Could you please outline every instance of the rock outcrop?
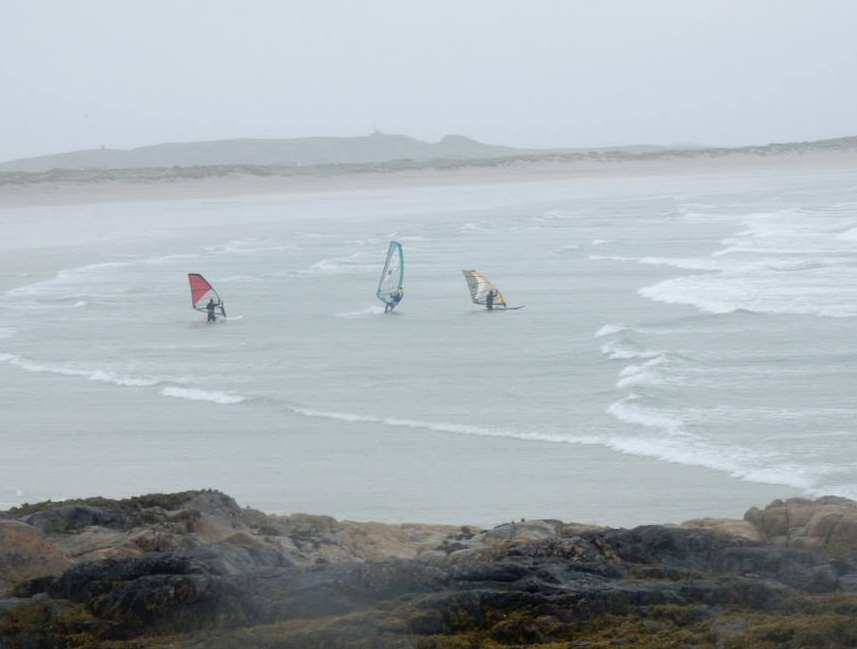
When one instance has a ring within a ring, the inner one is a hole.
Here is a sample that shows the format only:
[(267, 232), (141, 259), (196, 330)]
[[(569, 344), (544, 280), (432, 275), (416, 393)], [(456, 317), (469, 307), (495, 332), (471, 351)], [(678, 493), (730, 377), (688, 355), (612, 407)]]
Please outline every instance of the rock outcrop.
[(750, 510), (745, 521), (699, 520), (680, 526), (644, 526), (628, 530), (576, 525), (554, 520), (520, 521), (485, 530), (479, 528), (342, 522), (322, 515), (271, 516), (241, 507), (222, 493), (207, 491), (126, 499), (47, 503), (10, 510), (0, 524), (0, 574), (11, 575), (12, 547), (23, 548), (31, 563), (8, 580), (7, 599), (0, 599), (0, 648), (95, 647), (260, 648), (357, 647), (561, 646), (710, 647), (846, 647), (857, 635), (857, 544), (848, 537), (848, 514), (857, 504), (839, 499), (777, 501), (764, 510)]
[(8, 514), (17, 525), (25, 524), (40, 534), (72, 560), (77, 562), (108, 558), (140, 556), (152, 552), (186, 551), (215, 544), (229, 548), (241, 548), (278, 557), (280, 564), (309, 565), (350, 560), (367, 561), (394, 558), (413, 558), (422, 552), (442, 545), (444, 541), (458, 538), (461, 528), (454, 526), (412, 525), (388, 525), (339, 521), (331, 517), (302, 514), (283, 516), (270, 515), (248, 508), (242, 508), (230, 497), (216, 491), (193, 491), (175, 494), (142, 496), (121, 500), (94, 498), (83, 501), (27, 505), (11, 510)]
[(849, 550), (857, 546), (857, 502), (844, 498), (831, 496), (815, 499), (793, 498), (783, 501), (777, 499), (762, 510), (754, 508), (747, 511), (744, 518), (757, 530), (762, 540), (773, 545), (788, 547), (809, 548), (828, 551)]
[(681, 527), (689, 529), (706, 529), (754, 541), (762, 541), (762, 537), (756, 527), (751, 523), (745, 520), (741, 520), (717, 518), (702, 518), (689, 520), (682, 523)]
[(57, 573), (68, 567), (72, 563), (59, 548), (47, 540), (42, 532), (22, 522), (10, 519), (0, 519), (0, 594), (14, 583), (27, 579)]

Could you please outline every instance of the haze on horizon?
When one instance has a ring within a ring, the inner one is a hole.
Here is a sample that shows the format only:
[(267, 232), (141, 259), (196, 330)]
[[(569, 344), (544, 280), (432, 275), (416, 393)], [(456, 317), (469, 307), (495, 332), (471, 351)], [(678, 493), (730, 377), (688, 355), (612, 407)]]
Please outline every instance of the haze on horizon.
[(724, 146), (828, 138), (857, 133), (857, 87), (853, 82), (857, 51), (857, 3), (841, 0), (815, 4), (797, 0), (687, 1), (678, 0), (534, 1), (369, 0), (358, 4), (343, 0), (318, 0), (311, 2), (197, 0), (118, 3), (105, 0), (17, 2), (0, 0), (0, 160), (100, 147), (127, 148), (160, 142), (366, 134), (376, 128), (432, 141), (454, 132), (486, 142), (521, 147), (561, 147), (690, 142)]

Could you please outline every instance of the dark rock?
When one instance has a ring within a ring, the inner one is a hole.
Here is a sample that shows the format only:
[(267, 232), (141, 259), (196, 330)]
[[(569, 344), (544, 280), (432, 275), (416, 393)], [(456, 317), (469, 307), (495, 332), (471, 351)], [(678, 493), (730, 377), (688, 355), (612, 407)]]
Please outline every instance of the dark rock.
[[(401, 638), (461, 634), (462, 642), (516, 644), (586, 642), (577, 632), (592, 620), (625, 619), (634, 630), (655, 635), (679, 629), (711, 628), (711, 637), (734, 643), (744, 627), (718, 625), (722, 611), (788, 616), (818, 593), (857, 590), (857, 565), (846, 556), (833, 559), (811, 550), (771, 545), (712, 529), (645, 526), (629, 530), (571, 527), (552, 520), (515, 524), (524, 534), (501, 528), (489, 533), (490, 547), (454, 529), (429, 534), (410, 528), (423, 541), (421, 558), (363, 561), (369, 527), (314, 516), (267, 517), (260, 512), (243, 510), (220, 492), (188, 492), (180, 497), (156, 496), (122, 501), (121, 506), (88, 503), (47, 506), (26, 515), (56, 534), (87, 540), (78, 526), (101, 525), (125, 526), (134, 521), (156, 520), (151, 534), (169, 533), (171, 550), (80, 562), (59, 573), (24, 581), (13, 590), (18, 599), (0, 601), (0, 610), (25, 610), (49, 635), (43, 646), (73, 647), (71, 636), (117, 641), (164, 634), (207, 632), (288, 621), (281, 629), (295, 628), (317, 618), (312, 642), (259, 645), (347, 647), (349, 642), (375, 647), (420, 645)], [(384, 547), (401, 548), (401, 537), (376, 527)], [(8, 643), (9, 623), (17, 613), (5, 613), (0, 624), (0, 642)], [(327, 551), (302, 555), (294, 546), (327, 547)], [(12, 521), (43, 539), (37, 529)], [(79, 614), (71, 627), (66, 621), (73, 612)], [(361, 547), (360, 554), (348, 554), (348, 548)]]
[(7, 599), (0, 599), (0, 616), (1, 618), (4, 612), (11, 609), (27, 600), (20, 598), (11, 598)]
[(89, 526), (109, 526), (118, 522), (120, 518), (116, 511), (100, 507), (85, 505), (67, 505), (40, 511), (30, 515), (24, 516), (21, 520), (39, 529), (46, 534), (56, 534), (73, 532)]
[(180, 554), (209, 573), (224, 576), (233, 575), (250, 574), (262, 568), (273, 567), (291, 566), (295, 564), (286, 554), (267, 548), (248, 547), (250, 548), (221, 545), (209, 545), (183, 552)]
[(838, 578), (839, 589), (844, 592), (857, 592), (857, 572), (850, 572), (852, 573), (842, 574)]
[(18, 596), (27, 597), (45, 591), (50, 597), (81, 602), (87, 601), (112, 590), (117, 583), (129, 581), (148, 575), (157, 574), (187, 574), (192, 572), (192, 565), (189, 559), (175, 555), (154, 554), (141, 558), (109, 559), (76, 565), (56, 577), (32, 580), (21, 584), (14, 591)]

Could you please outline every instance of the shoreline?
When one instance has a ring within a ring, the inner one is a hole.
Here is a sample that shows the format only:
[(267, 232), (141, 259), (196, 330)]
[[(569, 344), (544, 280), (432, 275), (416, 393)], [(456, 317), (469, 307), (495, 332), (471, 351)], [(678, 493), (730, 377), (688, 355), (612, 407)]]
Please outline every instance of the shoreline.
[(350, 171), (343, 173), (313, 173), (304, 175), (256, 176), (233, 174), (195, 179), (126, 181), (102, 180), (83, 182), (61, 181), (42, 181), (29, 184), (0, 184), (0, 209), (39, 206), (216, 198), (310, 192), (346, 191), (485, 184), (522, 183), (641, 176), (712, 174), (767, 170), (774, 173), (788, 173), (823, 168), (851, 170), (857, 166), (857, 151), (838, 151), (760, 155), (741, 153), (712, 156), (701, 154), (685, 157), (657, 157), (562, 160), (529, 160), (466, 162), (457, 167), (437, 169), (429, 167), (419, 169)]
[[(121, 388), (105, 383), (41, 372), (33, 373), (2, 362), (0, 380), (10, 386), (0, 394), (0, 410), (6, 411), (8, 429), (19, 434), (6, 440), (0, 466), (9, 490), (0, 496), (0, 508), (38, 500), (83, 497), (101, 491), (101, 485), (122, 484), (121, 497), (158, 490), (179, 491), (209, 484), (211, 475), (218, 475), (217, 484), (247, 505), (278, 514), (300, 511), (323, 511), (336, 517), (392, 523), (411, 519), (436, 524), (466, 523), (489, 526), (520, 517), (555, 518), (602, 525), (631, 526), (651, 522), (670, 524), (701, 517), (735, 518), (751, 504), (804, 495), (802, 490), (781, 485), (750, 482), (717, 470), (623, 453), (606, 447), (425, 431), (407, 436), (394, 427), (306, 418), (295, 414), (272, 425), (264, 412), (257, 413), (240, 405), (218, 407), (219, 431), (213, 440), (206, 425), (188, 425), (198, 418), (198, 402), (173, 399), (166, 404), (171, 417), (158, 417), (157, 433), (129, 421), (118, 436), (109, 414), (98, 416), (104, 399), (120, 400), (129, 411), (158, 412), (166, 406), (157, 388)], [(33, 422), (28, 408), (17, 408), (34, 392), (70, 394), (79, 408), (90, 413), (87, 420), (71, 426), (63, 412), (44, 412)], [(98, 475), (83, 475), (64, 465), (53, 449), (56, 437), (73, 436), (86, 452), (87, 461), (102, 467)], [(129, 440), (144, 439), (148, 449), (163, 449), (139, 462), (132, 457), (121, 458)], [(239, 432), (252, 426), (255, 453), (248, 449)], [(250, 476), (240, 469), (250, 462), (256, 468)], [(337, 473), (342, 466), (352, 466), (347, 476)], [(356, 467), (351, 459), (358, 452), (363, 460)], [(199, 446), (204, 438), (213, 445)]]

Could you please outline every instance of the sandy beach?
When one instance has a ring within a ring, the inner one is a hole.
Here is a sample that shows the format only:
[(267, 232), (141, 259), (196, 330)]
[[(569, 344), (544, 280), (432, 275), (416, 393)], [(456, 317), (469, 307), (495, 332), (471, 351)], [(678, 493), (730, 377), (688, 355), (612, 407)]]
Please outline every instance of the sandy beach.
[(557, 161), (545, 160), (502, 162), (466, 163), (454, 169), (306, 175), (265, 177), (240, 175), (165, 182), (141, 182), (100, 181), (80, 183), (46, 181), (30, 184), (0, 184), (0, 208), (34, 205), (60, 205), (149, 200), (199, 199), (301, 192), (327, 192), (431, 186), (536, 182), (595, 178), (706, 174), (765, 173), (797, 173), (809, 169), (857, 168), (857, 151), (811, 152), (803, 154), (753, 155), (738, 153), (714, 156), (705, 155), (592, 160)]

